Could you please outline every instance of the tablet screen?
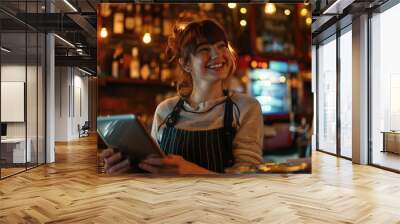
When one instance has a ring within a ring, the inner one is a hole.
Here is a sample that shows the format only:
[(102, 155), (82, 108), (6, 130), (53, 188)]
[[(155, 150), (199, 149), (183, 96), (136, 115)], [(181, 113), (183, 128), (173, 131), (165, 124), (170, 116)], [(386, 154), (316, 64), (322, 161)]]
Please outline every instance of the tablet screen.
[(162, 151), (152, 137), (148, 133), (138, 119), (132, 114), (127, 115), (99, 116), (97, 119), (97, 131), (101, 137), (108, 147), (113, 148), (118, 148), (122, 152), (129, 156), (131, 160), (139, 162), (151, 154), (163, 156)]

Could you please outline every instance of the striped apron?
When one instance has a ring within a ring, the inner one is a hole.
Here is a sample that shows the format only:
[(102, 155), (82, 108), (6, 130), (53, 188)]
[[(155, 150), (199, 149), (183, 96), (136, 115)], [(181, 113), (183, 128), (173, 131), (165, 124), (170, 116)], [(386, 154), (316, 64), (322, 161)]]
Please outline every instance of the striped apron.
[(167, 117), (165, 123), (167, 127), (164, 128), (160, 144), (161, 149), (167, 154), (174, 154), (182, 156), (186, 160), (196, 164), (211, 171), (223, 173), (225, 168), (231, 167), (234, 164), (232, 150), (232, 141), (235, 134), (235, 130), (232, 126), (233, 116), (233, 102), (225, 90), (224, 92), (227, 97), (225, 101), (224, 121), (224, 125), (222, 128), (200, 131), (192, 131), (176, 128), (175, 125), (179, 119), (179, 113), (183, 107), (184, 99), (181, 98), (175, 106), (172, 112)]

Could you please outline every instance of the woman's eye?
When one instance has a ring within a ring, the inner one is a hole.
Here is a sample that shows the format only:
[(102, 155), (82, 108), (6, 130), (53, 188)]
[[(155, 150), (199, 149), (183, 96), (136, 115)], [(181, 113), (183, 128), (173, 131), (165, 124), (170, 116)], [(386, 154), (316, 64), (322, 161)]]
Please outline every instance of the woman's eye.
[(210, 49), (208, 48), (201, 48), (196, 51), (200, 52), (209, 52)]
[(222, 43), (218, 45), (218, 48), (227, 48), (227, 45), (224, 43)]

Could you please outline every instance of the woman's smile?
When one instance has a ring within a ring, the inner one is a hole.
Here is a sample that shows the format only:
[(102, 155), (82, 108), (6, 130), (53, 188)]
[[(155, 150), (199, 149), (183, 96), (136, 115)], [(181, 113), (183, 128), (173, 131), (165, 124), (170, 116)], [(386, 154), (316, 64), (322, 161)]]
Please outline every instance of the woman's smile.
[(209, 64), (206, 66), (207, 68), (212, 70), (219, 71), (223, 69), (226, 63), (224, 62), (212, 62), (214, 63)]

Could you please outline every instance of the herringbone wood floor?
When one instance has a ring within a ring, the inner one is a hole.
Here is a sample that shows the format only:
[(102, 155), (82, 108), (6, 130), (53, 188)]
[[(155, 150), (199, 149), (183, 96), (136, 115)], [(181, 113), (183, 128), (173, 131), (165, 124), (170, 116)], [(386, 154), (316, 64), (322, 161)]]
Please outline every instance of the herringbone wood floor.
[(368, 166), (351, 165), (351, 162), (318, 152), (313, 152), (313, 175), (291, 175), (287, 176), (277, 175), (231, 177), (219, 178), (192, 177), (178, 178), (169, 177), (157, 178), (124, 176), (110, 177), (97, 174), (95, 138), (85, 138), (85, 139), (67, 144), (58, 144), (56, 148), (56, 163), (40, 167), (7, 179), (0, 181), (0, 223), (172, 223), (316, 223), (400, 223), (400, 175)]

